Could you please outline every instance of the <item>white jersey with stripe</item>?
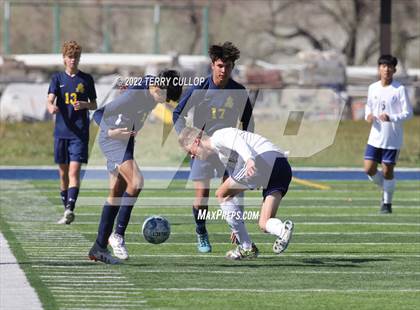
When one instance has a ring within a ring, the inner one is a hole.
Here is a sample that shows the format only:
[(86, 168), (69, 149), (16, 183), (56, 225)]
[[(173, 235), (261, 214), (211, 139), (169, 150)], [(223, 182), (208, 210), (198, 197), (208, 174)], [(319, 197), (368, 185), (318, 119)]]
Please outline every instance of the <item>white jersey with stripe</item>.
[(267, 139), (257, 134), (246, 131), (243, 131), (236, 128), (223, 128), (214, 132), (210, 139), (212, 147), (217, 153), (222, 162), (226, 164), (230, 158), (231, 160), (239, 155), (245, 162), (249, 159), (255, 159), (255, 157), (266, 152), (274, 151), (280, 153), (281, 157), (285, 157), (283, 152), (275, 145)]
[[(403, 141), (403, 122), (411, 117), (413, 113), (405, 88), (401, 83), (394, 81), (391, 84), (384, 87), (379, 80), (369, 86), (367, 103), (365, 107), (365, 119), (371, 113), (375, 118), (372, 125), (368, 141), (368, 144), (377, 148), (388, 149), (400, 149)], [(390, 121), (388, 122), (379, 121), (378, 116), (385, 113), (390, 117)]]

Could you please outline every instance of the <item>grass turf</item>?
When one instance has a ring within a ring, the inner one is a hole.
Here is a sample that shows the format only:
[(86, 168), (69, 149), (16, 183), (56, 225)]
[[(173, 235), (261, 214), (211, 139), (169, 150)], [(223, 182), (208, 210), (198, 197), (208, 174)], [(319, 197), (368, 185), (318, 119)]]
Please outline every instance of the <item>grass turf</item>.
[[(368, 182), (324, 182), (333, 188), (328, 191), (313, 190), (293, 183), (277, 214), (281, 218), (291, 218), (295, 223), (295, 233), (287, 252), (277, 257), (270, 251), (274, 237), (258, 232), (255, 220), (246, 222), (252, 237), (260, 249), (261, 257), (251, 261), (232, 262), (224, 259), (225, 252), (229, 249), (227, 225), (222, 220), (211, 221), (208, 226), (213, 247), (212, 254), (198, 254), (195, 248), (195, 234), (188, 199), (192, 201), (193, 191), (182, 189), (176, 181), (169, 190), (155, 189), (145, 190), (134, 209), (126, 238), (131, 260), (120, 266), (109, 266), (88, 261), (86, 255), (95, 238), (103, 199), (107, 192), (99, 182), (83, 183), (77, 209), (75, 223), (66, 227), (54, 224), (62, 213), (56, 181), (0, 181), (1, 228), (18, 260), (40, 297), (45, 309), (198, 309), (268, 309), (272, 308), (301, 309), (414, 309), (420, 308), (419, 258), (420, 212), (419, 181), (398, 182), (394, 202), (394, 213), (390, 215), (378, 215), (379, 190)], [(163, 214), (172, 224), (171, 238), (162, 245), (152, 245), (145, 242), (139, 231), (144, 218), (152, 214)], [(247, 194), (246, 210), (258, 210), (260, 193), (251, 192)]]

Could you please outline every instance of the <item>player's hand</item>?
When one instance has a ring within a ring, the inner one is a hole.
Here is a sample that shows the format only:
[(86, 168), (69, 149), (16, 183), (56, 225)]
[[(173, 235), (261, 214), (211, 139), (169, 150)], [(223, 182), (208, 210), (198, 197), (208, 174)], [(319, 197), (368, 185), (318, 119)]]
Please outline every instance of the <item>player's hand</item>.
[(390, 120), (389, 116), (385, 113), (384, 113), (380, 115), (379, 114), (379, 119), (384, 122), (390, 122)]
[(246, 163), (246, 174), (248, 177), (252, 177), (256, 172), (257, 170), (255, 166), (255, 161), (252, 159), (248, 159)]
[(52, 104), (48, 104), (47, 108), (49, 113), (53, 115), (54, 114), (59, 113), (59, 109), (56, 105)]
[(376, 118), (373, 114), (369, 114), (366, 119), (367, 121), (367, 122), (371, 123), (376, 120)]
[(136, 136), (137, 132), (135, 131), (128, 130), (128, 128), (116, 128), (114, 129), (109, 129), (108, 132), (108, 136), (113, 139), (127, 140), (131, 137), (132, 137)]
[(89, 102), (83, 101), (76, 101), (75, 105), (74, 103), (74, 108), (77, 112), (77, 110), (87, 109), (89, 105)]
[(125, 92), (128, 88), (128, 86), (126, 85), (121, 84), (118, 88), (119, 90), (119, 94), (121, 94)]

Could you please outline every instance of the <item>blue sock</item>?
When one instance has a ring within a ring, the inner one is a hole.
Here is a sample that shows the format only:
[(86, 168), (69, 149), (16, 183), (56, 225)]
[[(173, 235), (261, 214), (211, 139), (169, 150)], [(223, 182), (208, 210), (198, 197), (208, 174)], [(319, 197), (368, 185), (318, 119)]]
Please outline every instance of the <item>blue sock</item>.
[(68, 195), (67, 204), (66, 208), (68, 208), (73, 211), (75, 209), (75, 205), (79, 192), (79, 188), (77, 187), (72, 187), (68, 189)]
[(98, 229), (98, 235), (96, 241), (99, 246), (103, 248), (106, 248), (108, 244), (108, 239), (112, 232), (113, 227), (116, 216), (118, 214), (119, 206), (113, 206), (111, 205), (107, 202), (105, 202), (102, 212), (102, 213)]
[(118, 214), (117, 223), (115, 231), (118, 235), (124, 236), (127, 227), (129, 222), (132, 210), (137, 198), (137, 194), (136, 196), (132, 196), (130, 195), (126, 192), (124, 192), (121, 199), (121, 206)]
[(60, 193), (61, 199), (64, 206), (64, 209), (67, 205), (67, 201), (68, 191), (66, 190), (62, 190)]
[(207, 233), (206, 226), (206, 220), (204, 219), (198, 219), (200, 209), (201, 210), (203, 210), (200, 212), (202, 216), (207, 214), (208, 210), (208, 206), (201, 205), (197, 210), (193, 205), (192, 212), (193, 210), (193, 214), (196, 224), (196, 233), (199, 234), (205, 234)]

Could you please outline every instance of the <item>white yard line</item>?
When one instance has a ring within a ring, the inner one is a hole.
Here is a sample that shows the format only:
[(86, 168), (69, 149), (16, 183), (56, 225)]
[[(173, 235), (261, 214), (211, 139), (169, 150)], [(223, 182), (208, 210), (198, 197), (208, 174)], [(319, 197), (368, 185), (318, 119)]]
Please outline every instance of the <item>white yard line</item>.
[(0, 309), (15, 309), (38, 310), (43, 309), (42, 305), (35, 291), (29, 283), (25, 275), (11, 251), (7, 241), (4, 237), (2, 233), (0, 233), (0, 242), (1, 246), (0, 259)]
[(201, 292), (235, 292), (266, 293), (286, 293), (293, 292), (300, 293), (304, 292), (325, 293), (361, 293), (365, 292), (370, 293), (374, 292), (383, 293), (405, 293), (420, 292), (420, 289), (314, 289), (274, 289), (257, 289), (235, 288), (209, 288), (190, 287), (186, 288), (157, 288), (143, 289), (146, 291), (178, 291)]

